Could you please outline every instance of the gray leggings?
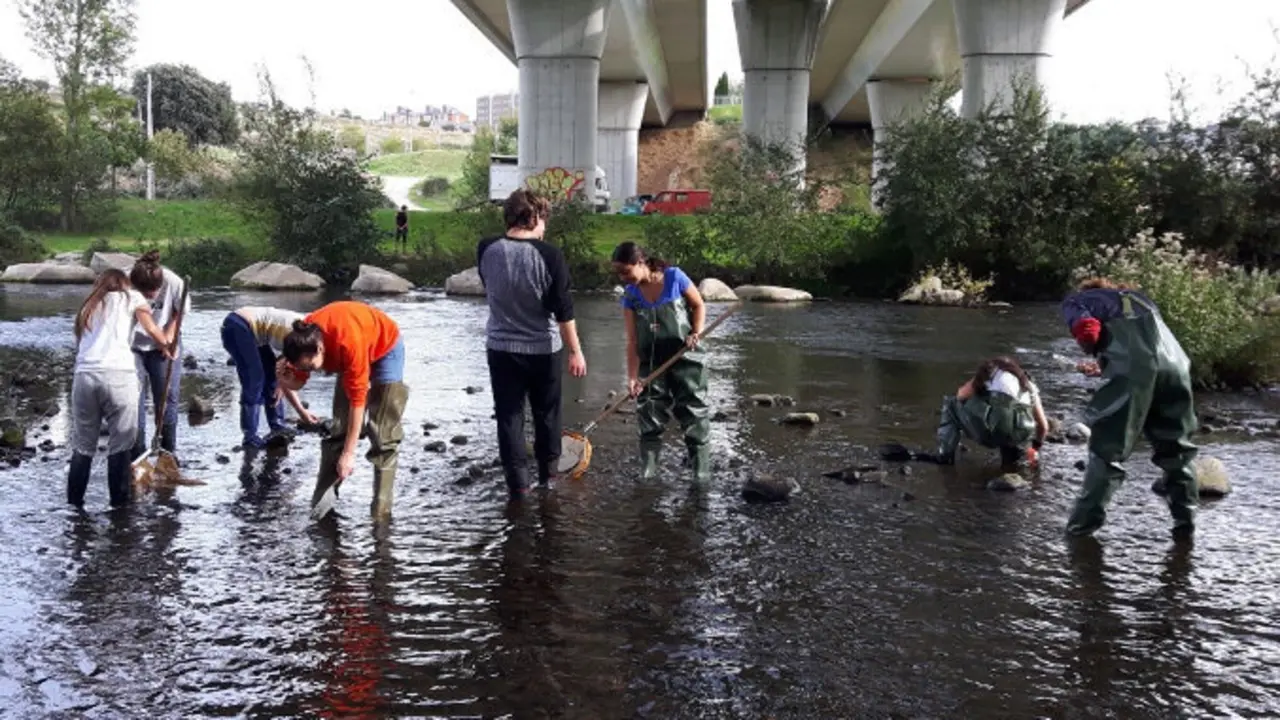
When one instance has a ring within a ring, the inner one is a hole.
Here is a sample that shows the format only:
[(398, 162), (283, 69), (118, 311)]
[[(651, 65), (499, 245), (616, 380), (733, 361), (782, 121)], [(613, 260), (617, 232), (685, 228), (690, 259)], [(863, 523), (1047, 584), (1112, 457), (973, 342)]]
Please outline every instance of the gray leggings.
[(95, 456), (102, 422), (106, 421), (108, 429), (108, 453), (113, 454), (131, 449), (134, 445), (137, 433), (139, 383), (136, 372), (131, 370), (99, 370), (95, 371), (75, 371), (73, 379), (71, 404), (73, 421), (72, 436), (72, 451), (90, 457)]

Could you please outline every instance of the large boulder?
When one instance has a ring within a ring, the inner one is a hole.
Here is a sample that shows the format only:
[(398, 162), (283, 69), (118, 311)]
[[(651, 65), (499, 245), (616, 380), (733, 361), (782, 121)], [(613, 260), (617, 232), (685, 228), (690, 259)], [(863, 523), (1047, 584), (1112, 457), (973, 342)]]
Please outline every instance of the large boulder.
[(446, 295), (473, 296), (485, 296), (485, 290), (480, 278), (478, 268), (473, 267), (449, 277), (445, 284)]
[(0, 282), (22, 282), (40, 284), (92, 284), (96, 279), (95, 273), (90, 269), (81, 265), (70, 265), (50, 263), (22, 263), (9, 266), (0, 277)]
[(810, 293), (795, 289), (776, 286), (756, 285), (743, 285), (732, 290), (740, 300), (751, 302), (771, 302), (782, 303), (811, 301), (813, 297)]
[(118, 269), (126, 273), (130, 271), (136, 261), (135, 257), (126, 253), (104, 252), (95, 252), (90, 260), (89, 267), (95, 274), (100, 274), (109, 269)]
[(738, 295), (726, 283), (714, 278), (706, 278), (698, 284), (698, 290), (704, 301), (709, 302), (735, 302), (739, 300)]
[(75, 265), (82, 266), (85, 264), (82, 252), (69, 251), (55, 254), (47, 263), (62, 265)]
[(413, 287), (413, 283), (398, 275), (387, 270), (374, 266), (361, 264), (359, 268), (359, 275), (350, 288), (353, 292), (369, 294), (401, 294), (409, 292)]
[(316, 290), (324, 286), (326, 282), (318, 276), (305, 271), (294, 265), (264, 261), (260, 261), (244, 268), (231, 277), (231, 287), (260, 290)]
[(963, 291), (943, 287), (941, 280), (935, 276), (930, 276), (923, 279), (911, 287), (899, 297), (898, 302), (912, 304), (951, 306), (960, 306), (968, 304), (968, 299)]

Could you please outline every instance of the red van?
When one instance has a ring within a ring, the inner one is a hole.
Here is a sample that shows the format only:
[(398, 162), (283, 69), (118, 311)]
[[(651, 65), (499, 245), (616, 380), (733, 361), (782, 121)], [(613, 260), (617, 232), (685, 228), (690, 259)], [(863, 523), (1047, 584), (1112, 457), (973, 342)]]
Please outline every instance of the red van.
[(710, 208), (712, 199), (710, 190), (677, 189), (673, 190), (662, 191), (645, 204), (642, 214), (686, 215)]

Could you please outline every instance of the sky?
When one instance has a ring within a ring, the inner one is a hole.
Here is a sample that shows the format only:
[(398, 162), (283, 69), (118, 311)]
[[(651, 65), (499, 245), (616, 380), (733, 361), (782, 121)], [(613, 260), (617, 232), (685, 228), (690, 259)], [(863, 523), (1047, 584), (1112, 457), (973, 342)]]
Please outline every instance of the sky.
[[(304, 54), (314, 67), (315, 106), (322, 111), (345, 108), (369, 118), (398, 107), (448, 103), (472, 114), (477, 95), (515, 90), (518, 72), (447, 0), (361, 0), (357, 2), (298, 0), (137, 0), (137, 40), (133, 66), (162, 62), (193, 65), (209, 78), (229, 83), (239, 102), (258, 98), (257, 66), (268, 66), (281, 93), (293, 104), (310, 104), (309, 83), (301, 58)], [(1244, 67), (1269, 64), (1280, 49), (1280, 0), (1093, 0), (1066, 20), (1054, 42), (1052, 73), (1044, 82), (1056, 113), (1074, 123), (1167, 116), (1170, 72), (1186, 79), (1201, 118), (1213, 118), (1243, 86)], [(741, 74), (730, 0), (708, 0), (708, 53), (710, 83), (724, 70), (735, 77)], [(0, 56), (14, 62), (28, 75), (51, 79), (51, 67), (33, 54), (14, 0), (0, 0)]]

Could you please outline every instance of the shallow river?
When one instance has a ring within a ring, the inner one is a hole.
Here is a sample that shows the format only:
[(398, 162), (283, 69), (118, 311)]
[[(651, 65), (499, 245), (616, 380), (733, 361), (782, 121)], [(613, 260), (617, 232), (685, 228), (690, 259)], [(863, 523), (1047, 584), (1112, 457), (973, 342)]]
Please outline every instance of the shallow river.
[[(690, 495), (672, 431), (665, 481), (644, 485), (636, 479), (634, 416), (616, 415), (593, 435), (596, 453), (588, 476), (508, 508), (500, 476), (466, 480), (469, 465), (488, 463), (496, 453), (482, 335), (484, 304), (423, 294), (376, 302), (396, 319), (407, 337), (410, 396), (393, 521), (380, 527), (369, 519), (370, 472), (364, 460), (340, 500), (338, 522), (311, 525), (306, 514), (317, 458), (317, 438), (303, 435), (284, 459), (238, 454), (234, 375), (217, 334), (226, 311), (247, 303), (314, 309), (322, 297), (201, 292), (183, 334), (200, 367), (184, 377), (184, 393), (211, 398), (219, 414), (205, 426), (180, 425), (179, 454), (205, 485), (143, 499), (130, 512), (108, 513), (101, 454), (83, 516), (64, 506), (68, 379), (48, 390), (62, 409), (28, 443), (51, 439), (60, 446), (0, 475), (0, 714), (6, 717), (490, 717), (649, 718), (1274, 717), (1280, 714), (1280, 452), (1268, 442), (1207, 436), (1204, 448), (1229, 466), (1236, 492), (1203, 508), (1194, 548), (1173, 545), (1163, 501), (1147, 489), (1155, 475), (1141, 447), (1098, 543), (1066, 544), (1061, 535), (1084, 449), (1049, 445), (1033, 490), (999, 495), (983, 489), (995, 456), (970, 451), (955, 470), (922, 465), (890, 476), (895, 486), (847, 485), (820, 474), (858, 461), (881, 441), (930, 442), (941, 395), (955, 390), (983, 355), (1016, 351), (1042, 386), (1050, 414), (1075, 419), (1092, 381), (1064, 372), (1052, 354), (1075, 357), (1050, 305), (987, 311), (911, 308), (879, 303), (746, 308), (710, 339), (713, 405), (723, 409), (758, 391), (792, 395), (802, 410), (847, 410), (809, 430), (776, 426), (781, 409), (750, 409), (713, 426), (719, 472), (710, 492)], [(9, 288), (0, 289), (0, 365), (70, 352), (70, 318), (85, 289)], [(581, 425), (602, 407), (624, 377), (623, 328), (612, 300), (580, 298), (579, 316), (591, 374), (566, 386), (566, 422)], [(739, 496), (743, 471), (774, 468), (798, 479), (803, 490), (786, 505), (747, 505)], [(1202, 399), (1201, 409), (1259, 422), (1280, 416), (1276, 398), (1254, 395)], [(333, 379), (318, 377), (303, 395), (326, 416)], [(431, 454), (425, 444), (457, 435), (470, 442)]]

